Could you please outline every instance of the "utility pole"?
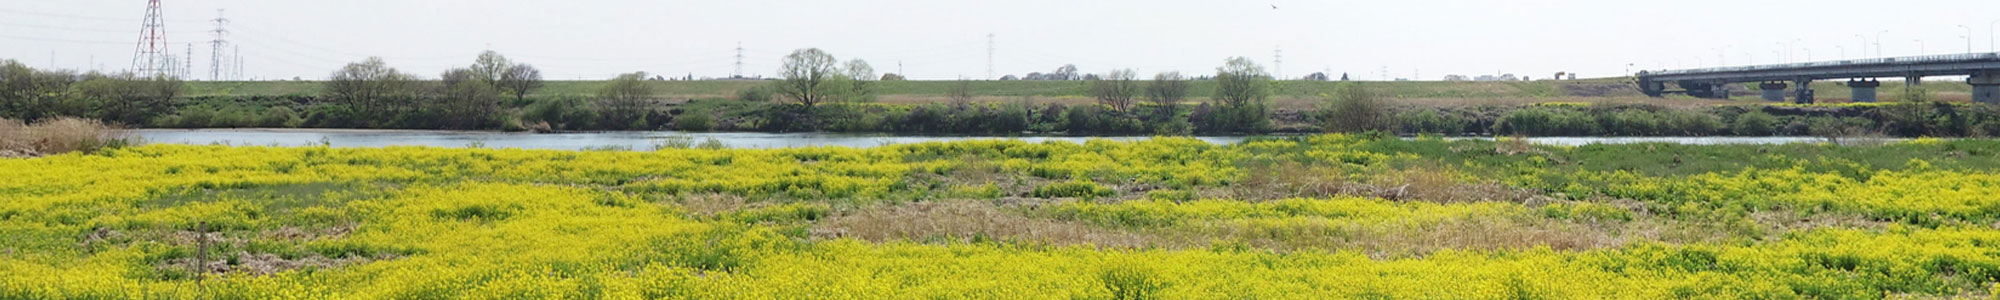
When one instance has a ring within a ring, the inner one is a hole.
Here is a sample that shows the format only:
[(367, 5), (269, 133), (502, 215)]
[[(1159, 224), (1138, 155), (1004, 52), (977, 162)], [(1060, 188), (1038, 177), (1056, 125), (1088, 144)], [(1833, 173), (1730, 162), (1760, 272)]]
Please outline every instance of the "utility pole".
[(244, 75), (244, 61), (241, 55), (240, 49), (240, 45), (233, 45), (233, 62), (231, 65), (233, 68), (233, 74), (231, 77), (235, 80), (241, 81), (246, 79)]
[(224, 57), (225, 51), (227, 29), (225, 28), (229, 21), (224, 15), (224, 10), (218, 9), (218, 17), (209, 21), (215, 24), (215, 29), (210, 31), (214, 34), (214, 38), (211, 42), (211, 64), (210, 81), (220, 81), (224, 79), (225, 62)]
[(989, 80), (994, 80), (998, 79), (994, 75), (994, 62), (996, 47), (995, 34), (989, 32), (988, 36), (987, 63), (986, 78)]
[(135, 52), (131, 66), (131, 71), (147, 76), (163, 75), (172, 64), (168, 58), (169, 54), (160, 0), (149, 0), (139, 39), (135, 46)]
[(734, 63), (735, 69), (733, 76), (734, 79), (739, 79), (744, 78), (743, 71), (743, 53), (744, 49), (740, 40), (736, 48), (735, 65)]

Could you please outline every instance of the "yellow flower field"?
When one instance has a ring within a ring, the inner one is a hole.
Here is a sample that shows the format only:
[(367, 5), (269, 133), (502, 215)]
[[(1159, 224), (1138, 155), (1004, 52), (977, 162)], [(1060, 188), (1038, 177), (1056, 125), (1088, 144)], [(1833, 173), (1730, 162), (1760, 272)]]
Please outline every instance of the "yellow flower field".
[(0, 299), (813, 299), (1049, 298), (1116, 299), (1375, 299), (1992, 298), (2000, 287), (2000, 141), (1932, 140), (1877, 146), (1787, 145), (1701, 146), (1654, 144), (1545, 147), (1498, 142), (1331, 135), (1265, 139), (1224, 146), (1179, 137), (1140, 142), (1039, 143), (986, 141), (894, 145), (863, 149), (830, 147), (765, 150), (552, 151), (499, 149), (268, 147), (153, 145), (0, 162)]

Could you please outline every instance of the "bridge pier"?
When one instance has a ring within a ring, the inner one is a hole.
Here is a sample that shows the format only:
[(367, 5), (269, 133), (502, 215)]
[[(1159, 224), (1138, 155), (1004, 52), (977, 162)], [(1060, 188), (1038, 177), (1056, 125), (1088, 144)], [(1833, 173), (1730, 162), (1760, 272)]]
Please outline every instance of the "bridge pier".
[(1815, 102), (1815, 92), (1810, 87), (1811, 80), (1806, 78), (1802, 78), (1795, 81), (1797, 87), (1794, 91), (1795, 95), (1794, 98), (1796, 104), (1810, 104)]
[(1781, 102), (1785, 100), (1785, 93), (1787, 88), (1787, 84), (1782, 82), (1764, 82), (1759, 84), (1759, 87), (1762, 92), (1762, 97), (1763, 101)]
[(1846, 84), (1851, 90), (1851, 97), (1853, 102), (1871, 103), (1877, 101), (1877, 89), (1880, 85), (1880, 82), (1872, 79), (1861, 79), (1857, 80), (1849, 80)]
[(2000, 70), (1989, 70), (1975, 73), (1967, 79), (1967, 83), (1973, 86), (1973, 103), (2000, 104)]

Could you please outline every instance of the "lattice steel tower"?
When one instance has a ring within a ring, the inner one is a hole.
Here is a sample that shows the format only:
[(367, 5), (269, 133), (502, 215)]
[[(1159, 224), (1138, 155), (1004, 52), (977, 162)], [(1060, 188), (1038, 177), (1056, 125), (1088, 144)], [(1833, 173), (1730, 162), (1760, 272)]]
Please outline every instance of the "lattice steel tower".
[(228, 32), (225, 28), (229, 20), (223, 16), (224, 10), (218, 9), (218, 17), (214, 19), (210, 20), (216, 27), (211, 31), (215, 38), (210, 42), (212, 47), (211, 53), (210, 78), (211, 81), (219, 81), (224, 79), (226, 61), (225, 56), (226, 52), (225, 47), (228, 43), (225, 36)]
[(146, 14), (135, 50), (131, 71), (145, 76), (162, 75), (172, 70), (174, 63), (171, 58), (166, 38), (165, 23), (163, 19), (160, 0), (149, 0)]

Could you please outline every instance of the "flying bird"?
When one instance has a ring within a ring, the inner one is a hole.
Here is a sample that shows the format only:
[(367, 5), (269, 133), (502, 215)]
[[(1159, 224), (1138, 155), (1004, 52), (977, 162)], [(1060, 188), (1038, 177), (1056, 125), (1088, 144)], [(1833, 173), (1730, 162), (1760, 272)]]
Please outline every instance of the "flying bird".
[(1279, 8), (1274, 4), (1270, 4), (1271, 8), (1275, 10)]

